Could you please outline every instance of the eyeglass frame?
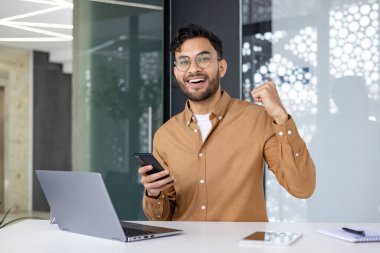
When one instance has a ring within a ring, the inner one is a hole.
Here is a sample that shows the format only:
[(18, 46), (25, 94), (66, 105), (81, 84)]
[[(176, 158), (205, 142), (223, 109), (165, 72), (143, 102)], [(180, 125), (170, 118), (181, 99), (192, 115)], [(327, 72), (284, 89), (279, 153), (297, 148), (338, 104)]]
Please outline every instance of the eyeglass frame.
[(198, 56), (203, 54), (207, 54), (209, 55), (211, 59), (216, 59), (219, 61), (223, 60), (222, 59), (218, 57), (212, 56), (212, 53), (207, 51), (203, 51), (199, 53), (192, 59), (190, 57), (186, 56), (181, 56), (178, 58), (188, 58), (190, 63), (186, 69), (182, 70), (178, 68), (177, 63), (177, 58), (174, 62), (174, 64), (177, 70), (183, 72), (187, 71), (190, 67), (193, 60), (195, 60), (196, 65), (200, 68), (203, 69), (204, 69), (208, 68), (211, 64), (211, 60), (210, 61), (208, 66), (204, 67), (199, 66), (199, 65), (196, 59), (197, 59)]

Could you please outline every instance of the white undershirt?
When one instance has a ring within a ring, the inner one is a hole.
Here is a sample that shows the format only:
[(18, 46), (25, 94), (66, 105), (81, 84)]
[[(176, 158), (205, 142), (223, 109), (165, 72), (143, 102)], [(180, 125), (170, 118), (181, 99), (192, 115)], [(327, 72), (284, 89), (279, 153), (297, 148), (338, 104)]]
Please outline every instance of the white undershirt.
[(212, 126), (210, 119), (209, 120), (210, 113), (203, 115), (198, 115), (194, 114), (194, 117), (195, 115), (197, 121), (197, 125), (199, 126), (201, 133), (202, 141), (204, 141), (208, 134)]

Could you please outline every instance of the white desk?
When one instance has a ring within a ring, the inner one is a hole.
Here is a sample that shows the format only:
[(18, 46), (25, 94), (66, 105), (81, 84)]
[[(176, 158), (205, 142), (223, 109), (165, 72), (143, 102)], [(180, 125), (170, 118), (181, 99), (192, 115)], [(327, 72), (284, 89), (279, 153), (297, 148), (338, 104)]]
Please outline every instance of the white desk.
[[(314, 232), (320, 228), (340, 227), (344, 224), (330, 223), (252, 223), (210, 222), (140, 222), (154, 225), (170, 227), (184, 230), (184, 234), (174, 236), (127, 243), (86, 236), (68, 232), (60, 231), (56, 225), (50, 225), (48, 221), (42, 220), (26, 220), (0, 230), (0, 249), (2, 253), (14, 252), (21, 253), (26, 252), (45, 253), (101, 253), (137, 252), (166, 253), (170, 252), (185, 253), (216, 252), (220, 253), (251, 252), (272, 252), (326, 253), (330, 252), (361, 253), (380, 253), (380, 243), (368, 243), (356, 244), (343, 241), (318, 234)], [(242, 246), (237, 243), (240, 239), (257, 230), (270, 230), (279, 231), (302, 232), (303, 237), (290, 246), (270, 246), (258, 245)], [(360, 224), (380, 230), (380, 222), (371, 224)], [(346, 223), (345, 226), (356, 225)]]

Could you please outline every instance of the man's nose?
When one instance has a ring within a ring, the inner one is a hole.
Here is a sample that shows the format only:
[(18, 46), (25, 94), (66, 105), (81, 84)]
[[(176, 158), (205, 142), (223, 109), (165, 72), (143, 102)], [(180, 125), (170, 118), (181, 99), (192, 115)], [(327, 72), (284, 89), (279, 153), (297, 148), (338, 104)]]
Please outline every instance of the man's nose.
[(191, 61), (190, 64), (188, 71), (190, 73), (196, 73), (201, 71), (202, 70), (198, 65), (196, 62), (195, 58), (194, 60)]

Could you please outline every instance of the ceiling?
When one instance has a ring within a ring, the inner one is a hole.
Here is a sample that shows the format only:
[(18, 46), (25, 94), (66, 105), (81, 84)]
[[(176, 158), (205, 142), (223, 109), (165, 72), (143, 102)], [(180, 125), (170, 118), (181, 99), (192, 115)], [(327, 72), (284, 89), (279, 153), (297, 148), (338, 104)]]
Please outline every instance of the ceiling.
[(73, 5), (72, 0), (1, 0), (0, 5), (0, 45), (22, 48), (47, 52), (50, 52), (50, 61), (64, 64), (64, 72), (71, 73), (72, 51), (72, 23)]

